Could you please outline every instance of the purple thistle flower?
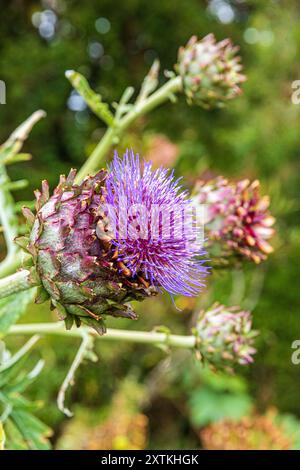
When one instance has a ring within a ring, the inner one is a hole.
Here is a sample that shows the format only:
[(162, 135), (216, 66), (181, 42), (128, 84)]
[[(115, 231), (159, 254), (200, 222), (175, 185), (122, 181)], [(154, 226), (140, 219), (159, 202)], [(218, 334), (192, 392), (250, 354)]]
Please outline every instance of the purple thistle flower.
[(118, 260), (128, 268), (132, 277), (137, 277), (141, 276), (154, 286), (160, 286), (171, 294), (181, 294), (187, 296), (194, 296), (198, 294), (203, 286), (203, 278), (208, 269), (203, 266), (204, 261), (199, 259), (204, 253), (202, 246), (203, 242), (195, 225), (195, 220), (192, 215), (193, 210), (187, 191), (183, 191), (178, 179), (174, 178), (174, 173), (164, 168), (153, 169), (151, 162), (144, 162), (141, 166), (139, 156), (127, 151), (121, 160), (116, 152), (113, 162), (109, 168), (106, 184), (106, 202), (111, 222), (114, 221), (115, 230), (112, 242), (116, 250)]

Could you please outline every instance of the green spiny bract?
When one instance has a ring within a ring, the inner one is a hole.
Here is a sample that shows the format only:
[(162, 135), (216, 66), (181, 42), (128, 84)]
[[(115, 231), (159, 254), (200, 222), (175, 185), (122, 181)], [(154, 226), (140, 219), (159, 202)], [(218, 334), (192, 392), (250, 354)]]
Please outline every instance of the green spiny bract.
[[(133, 300), (141, 300), (156, 293), (156, 289), (148, 285), (147, 281), (140, 277), (138, 281), (131, 278), (126, 266), (118, 261), (110, 242), (109, 231), (101, 205), (104, 200), (107, 171), (101, 170), (93, 177), (88, 177), (79, 185), (74, 184), (76, 170), (71, 170), (67, 178), (61, 176), (59, 184), (50, 198), (48, 183), (43, 180), (41, 192), (36, 190), (36, 215), (32, 214), (26, 207), (23, 212), (31, 228), (30, 234), (25, 246), (32, 256), (43, 290), (40, 299), (45, 300), (45, 293), (50, 297), (52, 306), (57, 310), (60, 318), (64, 320), (67, 328), (71, 328), (74, 322), (78, 327), (82, 323), (92, 326), (102, 335), (105, 331), (103, 315), (136, 319), (136, 315), (126, 302)], [(107, 233), (107, 237), (98, 238), (96, 231), (98, 226)], [(24, 238), (22, 244), (24, 248)]]
[(217, 43), (213, 34), (210, 34), (199, 41), (196, 36), (191, 37), (186, 46), (179, 49), (178, 56), (178, 62), (175, 67), (176, 72), (182, 77), (183, 87), (189, 104), (195, 104), (207, 109), (219, 108), (224, 106), (224, 103), (240, 94), (241, 90), (238, 85), (245, 80), (245, 76), (240, 73), (242, 67), (240, 63), (240, 59), (236, 54), (238, 47), (233, 47), (229, 38)]

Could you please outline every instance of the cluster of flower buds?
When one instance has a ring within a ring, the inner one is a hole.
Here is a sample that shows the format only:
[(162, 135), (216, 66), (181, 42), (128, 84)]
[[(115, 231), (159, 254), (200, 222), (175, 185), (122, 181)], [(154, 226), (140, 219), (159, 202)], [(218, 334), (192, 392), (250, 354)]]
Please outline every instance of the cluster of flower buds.
[(207, 109), (218, 108), (223, 107), (227, 101), (239, 95), (241, 91), (239, 84), (245, 81), (245, 76), (240, 73), (242, 68), (240, 61), (240, 57), (236, 55), (238, 47), (233, 45), (228, 38), (218, 43), (213, 34), (210, 34), (199, 41), (196, 36), (191, 37), (186, 46), (179, 49), (178, 62), (174, 69), (182, 76), (183, 87), (189, 103), (199, 105)]
[(230, 182), (222, 177), (209, 181), (200, 181), (196, 184), (195, 191), (195, 201), (199, 204), (206, 204), (204, 222), (210, 240), (216, 240), (220, 241), (227, 255), (236, 254), (241, 255), (258, 264), (268, 256), (273, 250), (272, 246), (268, 242), (275, 232), (273, 226), (275, 219), (270, 214), (268, 209), (270, 201), (268, 196), (260, 197), (260, 183), (256, 180), (251, 183), (248, 179), (243, 180), (236, 182)]
[(236, 364), (246, 365), (253, 362), (253, 355), (256, 351), (253, 347), (253, 342), (254, 338), (257, 334), (256, 330), (252, 330), (252, 321), (250, 312), (246, 311), (239, 311), (239, 307), (231, 307), (229, 308), (219, 304), (214, 304), (209, 310), (200, 312), (194, 332), (197, 338), (197, 352), (200, 353), (200, 359), (204, 360), (210, 367), (219, 369), (232, 370), (232, 366)]

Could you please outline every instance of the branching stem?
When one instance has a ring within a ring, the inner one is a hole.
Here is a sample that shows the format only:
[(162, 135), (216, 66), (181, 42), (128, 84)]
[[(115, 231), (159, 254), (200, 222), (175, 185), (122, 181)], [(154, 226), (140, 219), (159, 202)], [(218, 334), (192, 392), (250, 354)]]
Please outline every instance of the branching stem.
[(180, 91), (182, 86), (182, 82), (181, 77), (177, 76), (168, 81), (164, 85), (151, 95), (135, 104), (129, 112), (118, 122), (114, 126), (109, 127), (101, 140), (85, 163), (83, 165), (77, 175), (76, 179), (77, 183), (81, 182), (84, 177), (90, 174), (92, 174), (103, 165), (104, 159), (109, 150), (120, 137), (127, 128), (139, 117), (147, 113), (164, 102), (174, 97), (174, 95)]

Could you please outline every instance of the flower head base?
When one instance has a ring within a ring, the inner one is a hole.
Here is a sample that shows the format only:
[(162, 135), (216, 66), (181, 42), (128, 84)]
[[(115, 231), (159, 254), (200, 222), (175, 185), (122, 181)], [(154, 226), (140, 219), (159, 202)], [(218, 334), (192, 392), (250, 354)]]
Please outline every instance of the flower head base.
[[(141, 171), (138, 157), (132, 154), (121, 160), (116, 156), (109, 172), (101, 170), (93, 177), (87, 177), (80, 186), (74, 183), (76, 171), (72, 169), (67, 178), (63, 176), (51, 197), (47, 182), (43, 181), (42, 192), (36, 191), (36, 215), (24, 208), (24, 213), (31, 227), (30, 237), (21, 242), (31, 254), (43, 287), (43, 294), (50, 296), (52, 305), (70, 329), (74, 321), (78, 327), (82, 322), (93, 327), (100, 333), (106, 331), (102, 316), (111, 315), (136, 319), (136, 315), (127, 303), (131, 300), (141, 300), (157, 293), (160, 286), (172, 294), (196, 295), (202, 286), (202, 276), (205, 271), (201, 261), (194, 260), (195, 256), (203, 254), (198, 240), (192, 240), (192, 224), (189, 219), (180, 224), (184, 215), (183, 211), (188, 205), (187, 194), (179, 191), (180, 187), (167, 170), (160, 169), (153, 172), (148, 162)], [(161, 218), (162, 211), (166, 212), (172, 207), (171, 218), (167, 226), (170, 230), (169, 236), (164, 237), (164, 225)]]
[[(206, 272), (203, 261), (196, 258), (204, 254), (202, 247), (203, 240), (200, 235), (195, 229), (192, 216), (192, 207), (187, 192), (182, 190), (179, 181), (175, 179), (173, 173), (163, 168), (153, 170), (150, 162), (144, 162), (141, 168), (139, 156), (127, 151), (122, 160), (116, 154), (110, 169), (106, 184), (107, 193), (106, 202), (116, 215), (115, 226), (116, 232), (114, 237), (111, 241), (116, 250), (118, 260), (126, 265), (133, 277), (142, 277), (151, 285), (161, 287), (171, 294), (181, 294), (187, 296), (197, 295), (203, 286), (203, 276)], [(126, 224), (122, 223), (126, 218)]]
[(222, 242), (227, 251), (241, 255), (253, 261), (257, 264), (266, 259), (267, 255), (273, 251), (272, 246), (268, 242), (274, 233), (273, 225), (276, 220), (270, 214), (268, 210), (270, 202), (268, 196), (260, 197), (260, 183), (256, 180), (252, 183), (248, 180), (242, 180), (236, 183), (228, 181), (220, 176), (219, 178), (207, 182), (203, 181), (199, 181), (195, 190), (195, 197), (199, 204), (206, 204), (206, 217), (205, 224), (209, 234), (209, 238), (213, 240), (218, 240)]
[(238, 307), (232, 307), (228, 308), (222, 305), (214, 304), (209, 311), (201, 311), (195, 329), (195, 333), (198, 339), (198, 350), (205, 361), (213, 368), (224, 368), (230, 370), (234, 364), (238, 364), (245, 365), (254, 362), (252, 356), (256, 351), (253, 347), (253, 339), (258, 333), (252, 330), (251, 314), (247, 311), (239, 311)]
[(238, 47), (232, 45), (231, 41), (228, 38), (218, 43), (213, 34), (209, 34), (199, 41), (196, 36), (191, 37), (186, 46), (179, 49), (178, 58), (178, 62), (175, 68), (182, 78), (183, 82), (183, 86), (189, 103), (199, 105), (207, 109), (224, 107), (225, 102), (238, 96), (241, 92), (239, 84), (245, 81), (245, 76), (240, 73), (242, 67), (240, 64), (240, 57), (236, 56)]

